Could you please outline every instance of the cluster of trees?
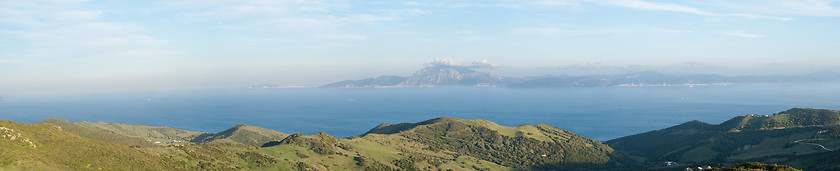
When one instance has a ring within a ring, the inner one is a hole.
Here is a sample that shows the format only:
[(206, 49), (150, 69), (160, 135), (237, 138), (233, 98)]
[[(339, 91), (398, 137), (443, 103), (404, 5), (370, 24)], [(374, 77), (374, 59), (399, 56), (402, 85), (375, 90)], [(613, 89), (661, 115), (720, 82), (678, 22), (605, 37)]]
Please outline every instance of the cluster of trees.
[(314, 152), (323, 155), (329, 155), (338, 153), (336, 148), (342, 148), (347, 150), (351, 147), (337, 142), (339, 141), (336, 138), (325, 133), (319, 133), (308, 137), (303, 135), (299, 133), (289, 135), (289, 136), (280, 141), (271, 141), (260, 146), (263, 147), (268, 147), (285, 144), (289, 144), (296, 145), (302, 147), (308, 148)]
[[(196, 165), (202, 170), (243, 170), (250, 166), (256, 167), (251, 169), (271, 167), (279, 162), (276, 158), (268, 156), (253, 150), (253, 147), (241, 144), (221, 143), (198, 143), (196, 144), (189, 144), (182, 146), (173, 146), (177, 149), (183, 151), (186, 156), (171, 156), (169, 157), (183, 158), (187, 161), (198, 161)], [(239, 165), (231, 165), (231, 163), (236, 163), (239, 161), (243, 161), (247, 164), (241, 166)]]
[[(676, 126), (667, 129), (639, 134), (605, 142), (613, 148), (628, 152), (634, 155), (640, 156), (657, 161), (677, 161), (688, 151), (698, 148), (708, 148), (710, 153), (714, 153), (712, 158), (704, 159), (710, 161), (722, 161), (729, 157), (742, 152), (743, 148), (747, 145), (756, 145), (767, 139), (783, 137), (804, 132), (815, 133), (824, 128), (818, 127), (808, 127), (794, 128), (766, 131), (746, 130), (739, 132), (720, 131), (713, 127), (709, 127), (703, 128), (697, 127)], [(679, 133), (694, 132), (689, 134), (681, 134)]]
[(403, 137), (427, 145), (430, 150), (437, 151), (442, 150), (456, 152), (461, 155), (466, 155), (496, 163), (505, 166), (517, 168), (562, 168), (571, 163), (577, 163), (600, 164), (607, 163), (610, 159), (606, 151), (608, 147), (598, 143), (594, 144), (582, 137), (569, 139), (569, 141), (560, 143), (542, 141), (525, 137), (511, 137), (502, 135), (497, 131), (483, 127), (470, 125), (459, 122), (446, 122), (419, 126), (409, 132), (404, 132)]
[(755, 162), (749, 162), (747, 163), (739, 164), (732, 167), (726, 168), (711, 168), (707, 170), (712, 171), (753, 171), (757, 170), (764, 171), (801, 171), (799, 170), (789, 166), (773, 164), (766, 164)]

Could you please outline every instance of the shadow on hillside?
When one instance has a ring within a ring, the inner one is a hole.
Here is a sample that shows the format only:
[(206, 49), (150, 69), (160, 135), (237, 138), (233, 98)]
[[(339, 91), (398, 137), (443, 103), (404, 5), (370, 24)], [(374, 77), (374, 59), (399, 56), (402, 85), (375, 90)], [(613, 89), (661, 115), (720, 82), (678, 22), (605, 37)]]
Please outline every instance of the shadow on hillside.
[(551, 163), (540, 164), (529, 167), (524, 168), (520, 170), (561, 170), (584, 171), (588, 170), (597, 171), (614, 171), (637, 170), (647, 170), (650, 166), (640, 162), (632, 159), (629, 155), (619, 152), (614, 152), (609, 154), (610, 161), (600, 164), (595, 163), (579, 162)]

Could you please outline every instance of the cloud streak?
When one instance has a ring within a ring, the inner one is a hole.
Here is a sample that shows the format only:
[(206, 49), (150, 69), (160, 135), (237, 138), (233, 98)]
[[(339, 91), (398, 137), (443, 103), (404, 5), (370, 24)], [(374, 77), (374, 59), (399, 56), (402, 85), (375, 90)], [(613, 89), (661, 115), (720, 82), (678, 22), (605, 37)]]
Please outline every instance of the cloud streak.
[(743, 11), (748, 11), (766, 13), (788, 15), (811, 16), (815, 16), (836, 17), (840, 16), (840, 7), (838, 4), (840, 1), (834, 0), (748, 0), (746, 1), (709, 1), (706, 3), (714, 3), (711, 5)]
[(530, 34), (545, 35), (549, 35), (556, 34), (562, 31), (563, 30), (559, 28), (547, 27), (532, 27), (528, 28), (516, 28), (511, 31), (512, 34)]
[(716, 13), (703, 10), (693, 7), (683, 5), (675, 4), (663, 3), (649, 2), (641, 0), (612, 0), (610, 1), (605, 1), (606, 4), (628, 8), (644, 10), (677, 12), (693, 14), (707, 16), (722, 16), (739, 17), (759, 19), (767, 19), (783, 21), (789, 21), (794, 19), (792, 18), (767, 16), (750, 14), (732, 13)]
[(719, 32), (719, 34), (731, 36), (746, 38), (751, 38), (749, 39), (755, 38), (759, 38), (764, 36), (765, 35), (750, 33), (748, 33), (744, 31), (738, 30), (734, 30), (730, 31), (727, 31)]

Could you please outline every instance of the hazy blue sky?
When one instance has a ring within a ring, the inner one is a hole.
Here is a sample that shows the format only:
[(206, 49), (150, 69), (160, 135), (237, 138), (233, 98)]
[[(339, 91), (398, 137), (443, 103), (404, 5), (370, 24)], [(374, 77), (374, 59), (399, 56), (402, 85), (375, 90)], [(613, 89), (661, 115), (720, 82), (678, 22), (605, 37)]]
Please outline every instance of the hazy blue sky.
[(0, 94), (163, 89), (178, 88), (235, 87), (266, 83), (285, 85), (315, 85), (346, 79), (356, 79), (386, 74), (409, 75), (434, 58), (445, 58), (466, 62), (485, 59), (501, 67), (489, 72), (500, 75), (554, 74), (583, 74), (635, 68), (682, 69), (686, 72), (715, 72), (725, 74), (752, 74), (773, 71), (779, 73), (798, 73), (832, 69), (840, 64), (840, 2), (831, 0), (661, 1), (644, 0), (608, 1), (549, 0), (521, 1), (394, 1), (238, 0), (98, 1), (73, 0), (0, 0)]

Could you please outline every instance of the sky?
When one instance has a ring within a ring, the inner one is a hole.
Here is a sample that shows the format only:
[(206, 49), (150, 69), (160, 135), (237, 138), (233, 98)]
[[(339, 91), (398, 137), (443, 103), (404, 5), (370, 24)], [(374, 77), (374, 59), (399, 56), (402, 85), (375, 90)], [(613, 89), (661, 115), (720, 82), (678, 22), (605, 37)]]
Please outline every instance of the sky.
[(639, 70), (655, 70), (678, 73), (711, 73), (727, 75), (768, 74), (795, 74), (840, 69), (840, 1), (828, 0), (656, 1), (652, 0), (592, 1), (585, 0), (483, 1), (462, 0), (457, 1), (229, 0), (103, 1), (85, 0), (0, 0), (0, 94), (91, 92), (238, 87), (260, 84), (293, 85), (317, 85), (343, 80), (389, 75), (409, 75), (437, 58), (466, 63), (476, 61), (495, 66), (487, 70), (493, 74), (508, 76), (618, 73)]

